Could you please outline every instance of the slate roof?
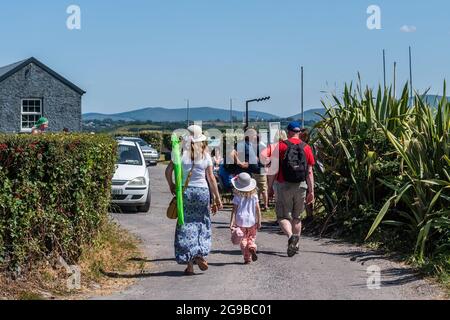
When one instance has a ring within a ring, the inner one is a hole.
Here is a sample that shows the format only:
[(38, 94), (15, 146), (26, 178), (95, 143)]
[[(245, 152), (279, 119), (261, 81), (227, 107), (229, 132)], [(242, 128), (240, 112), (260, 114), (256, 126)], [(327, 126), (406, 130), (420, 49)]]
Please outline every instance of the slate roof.
[(4, 81), (5, 79), (14, 74), (26, 66), (32, 63), (38, 66), (57, 79), (63, 83), (71, 88), (78, 93), (82, 95), (86, 93), (86, 92), (68, 80), (51, 69), (35, 58), (31, 56), (31, 58), (14, 63), (0, 68), (0, 82)]

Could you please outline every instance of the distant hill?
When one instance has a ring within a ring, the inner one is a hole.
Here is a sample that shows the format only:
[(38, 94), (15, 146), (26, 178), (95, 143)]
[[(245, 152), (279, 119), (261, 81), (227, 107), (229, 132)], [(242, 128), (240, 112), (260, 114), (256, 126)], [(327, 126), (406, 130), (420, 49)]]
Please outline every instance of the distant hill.
[[(89, 113), (83, 114), (83, 120), (87, 121), (92, 120), (102, 120), (107, 119), (129, 121), (143, 121), (166, 122), (172, 122), (185, 121), (187, 115), (186, 108), (172, 109), (157, 107), (145, 108), (122, 113), (112, 114)], [(218, 119), (228, 121), (230, 117), (230, 111), (225, 109), (212, 108), (208, 107), (200, 107), (198, 108), (190, 108), (189, 118), (193, 120), (209, 121), (213, 121)], [(268, 113), (256, 111), (249, 111), (250, 118), (263, 120), (276, 119), (280, 117)], [(233, 116), (238, 120), (242, 120), (245, 114), (244, 112), (237, 111), (233, 111)]]
[[(321, 118), (317, 113), (324, 115), (325, 113), (325, 109), (323, 108), (319, 108), (321, 109), (315, 109), (305, 110), (305, 121), (320, 121), (321, 119)], [(302, 118), (301, 113), (299, 113), (289, 118), (292, 118), (298, 120)]]
[[(435, 95), (426, 95), (425, 97), (425, 101), (432, 106), (436, 108), (438, 107), (440, 101), (442, 100), (443, 96)], [(449, 100), (450, 102), (450, 97), (446, 97), (448, 102)]]
[[(169, 122), (178, 122), (186, 120), (186, 108), (181, 108), (173, 109), (158, 107), (150, 107), (126, 112), (113, 114), (91, 113), (87, 113), (83, 114), (83, 120), (86, 121), (110, 119), (114, 121), (127, 121), (125, 122), (138, 121)], [(194, 107), (190, 109), (190, 120), (213, 121), (218, 120), (227, 122), (230, 118), (230, 111), (226, 109), (206, 107)], [(252, 110), (249, 117), (253, 120), (282, 120), (287, 118), (269, 113)], [(320, 121), (321, 117), (317, 113), (323, 115), (326, 109), (320, 108), (305, 110), (305, 121)], [(442, 97), (437, 95), (427, 95), (425, 98), (427, 103), (435, 107), (437, 106)], [(238, 121), (244, 120), (245, 112), (239, 111), (233, 111), (233, 116)], [(289, 117), (297, 120), (301, 119), (301, 113)], [(446, 98), (450, 101), (450, 97)]]
[(133, 121), (135, 120), (131, 118), (127, 118), (117, 115), (111, 114), (91, 113), (86, 113), (82, 115), (83, 121), (102, 120), (110, 119), (114, 121)]
[[(114, 121), (142, 121), (165, 122), (177, 122), (186, 120), (186, 108), (171, 109), (158, 107), (152, 107), (114, 114), (89, 113), (83, 114), (83, 120), (86, 121), (110, 119)], [(190, 114), (189, 116), (191, 120), (212, 121), (216, 120), (227, 121), (230, 119), (230, 111), (226, 109), (203, 107), (197, 108), (190, 108)], [(281, 117), (273, 114), (257, 111), (250, 111), (249, 114), (251, 119), (266, 120), (272, 120), (281, 119)], [(306, 110), (305, 115), (306, 121), (318, 119), (320, 118), (313, 113), (319, 111), (323, 111), (323, 109)], [(233, 116), (239, 121), (244, 119), (245, 112), (239, 111), (233, 111)]]

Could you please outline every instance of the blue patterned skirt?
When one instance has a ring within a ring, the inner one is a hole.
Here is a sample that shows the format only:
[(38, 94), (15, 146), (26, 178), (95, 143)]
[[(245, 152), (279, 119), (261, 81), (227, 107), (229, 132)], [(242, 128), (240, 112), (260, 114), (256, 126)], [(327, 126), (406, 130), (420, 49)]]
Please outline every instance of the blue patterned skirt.
[(208, 188), (188, 187), (184, 193), (183, 199), (185, 224), (181, 226), (177, 225), (175, 236), (175, 253), (176, 261), (180, 264), (185, 264), (197, 257), (207, 257), (211, 249), (211, 230), (210, 207), (210, 193)]

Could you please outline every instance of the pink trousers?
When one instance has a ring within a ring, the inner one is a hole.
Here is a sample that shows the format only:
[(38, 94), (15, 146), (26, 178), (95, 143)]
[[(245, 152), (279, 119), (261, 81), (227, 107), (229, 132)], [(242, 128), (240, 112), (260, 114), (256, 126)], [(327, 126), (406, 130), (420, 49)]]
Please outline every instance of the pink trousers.
[(245, 262), (252, 262), (250, 250), (251, 251), (252, 250), (256, 251), (257, 250), (256, 239), (257, 229), (257, 225), (252, 226), (254, 227), (248, 228), (240, 227), (240, 228), (244, 234), (243, 238), (240, 245), (244, 258)]

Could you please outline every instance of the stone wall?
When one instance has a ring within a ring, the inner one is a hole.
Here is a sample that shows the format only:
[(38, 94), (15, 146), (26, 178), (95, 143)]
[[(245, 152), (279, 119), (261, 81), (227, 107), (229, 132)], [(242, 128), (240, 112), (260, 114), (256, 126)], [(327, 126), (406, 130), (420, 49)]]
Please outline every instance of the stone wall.
[(82, 118), (81, 102), (82, 96), (77, 92), (48, 73), (35, 64), (31, 63), (0, 83), (0, 132), (21, 132), (21, 100), (28, 98), (37, 98), (42, 99), (43, 115), (49, 119), (49, 131), (57, 132), (67, 128), (71, 131), (77, 132), (82, 130), (81, 120)]

